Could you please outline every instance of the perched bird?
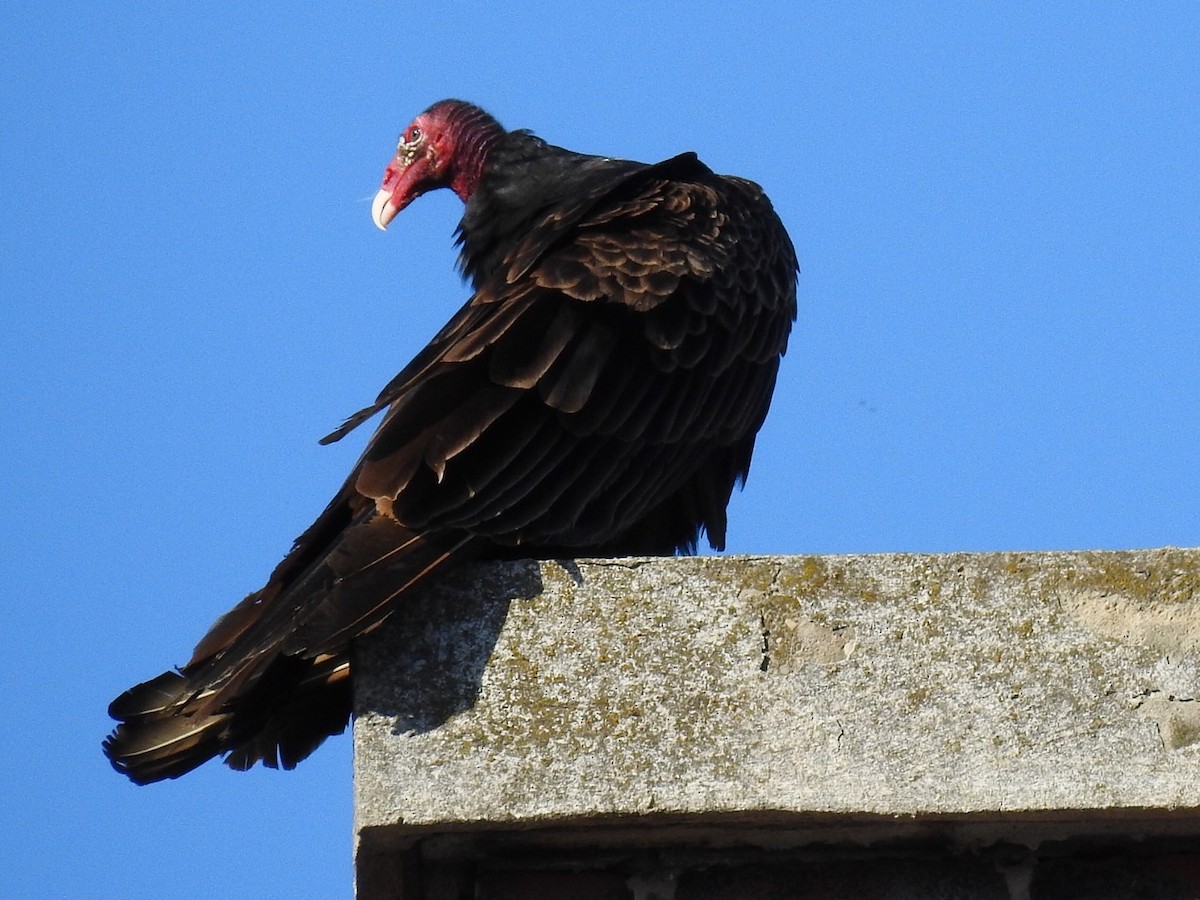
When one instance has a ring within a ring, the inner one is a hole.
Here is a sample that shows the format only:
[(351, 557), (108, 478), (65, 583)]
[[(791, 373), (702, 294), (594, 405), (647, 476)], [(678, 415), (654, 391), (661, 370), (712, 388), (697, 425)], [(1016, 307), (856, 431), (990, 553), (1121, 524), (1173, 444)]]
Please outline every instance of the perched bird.
[(488, 113), (463, 101), (445, 100), (422, 112), (404, 131), (371, 210), (380, 229), (419, 195), (448, 186), (466, 205), (458, 230), (461, 269), (475, 291), (467, 302), (377, 397), (321, 442), (334, 442), (378, 412), (387, 411), (347, 481), (261, 587), (216, 622), (185, 665), (126, 691), (108, 709), (119, 724), (103, 745), (114, 767), (139, 784), (177, 777), (217, 755), (241, 771), (258, 762), (289, 769), (347, 724), (351, 708), (350, 643), (383, 620), (414, 588), (467, 559), (692, 553), (702, 532), (714, 548), (724, 547), (727, 505), (734, 486), (745, 479), (796, 312), (797, 260), (787, 233), (759, 185), (740, 178), (716, 175), (689, 152), (653, 165), (570, 152), (522, 131), (507, 131)]

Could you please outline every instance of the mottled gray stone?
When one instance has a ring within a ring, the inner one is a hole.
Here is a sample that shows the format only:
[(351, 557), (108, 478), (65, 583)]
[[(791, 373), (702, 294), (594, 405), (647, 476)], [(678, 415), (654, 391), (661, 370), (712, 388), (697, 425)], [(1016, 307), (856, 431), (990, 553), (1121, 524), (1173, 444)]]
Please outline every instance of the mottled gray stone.
[(356, 665), (355, 778), (357, 831), (401, 843), (419, 833), (663, 821), (757, 825), (804, 820), (834, 828), (860, 821), (1045, 819), (1060, 822), (1102, 817), (1191, 816), (1200, 810), (1200, 550), (656, 559), (494, 564), (464, 570), (406, 607), (361, 645)]

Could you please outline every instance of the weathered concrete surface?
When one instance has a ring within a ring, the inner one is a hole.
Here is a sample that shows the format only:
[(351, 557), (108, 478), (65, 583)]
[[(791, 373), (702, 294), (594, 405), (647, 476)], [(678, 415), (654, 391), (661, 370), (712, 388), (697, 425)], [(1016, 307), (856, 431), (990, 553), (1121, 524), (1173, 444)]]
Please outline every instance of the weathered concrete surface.
[(672, 822), (718, 831), (735, 822), (749, 832), (791, 825), (831, 842), (860, 822), (1043, 822), (1069, 837), (1074, 821), (1170, 822), (1174, 832), (1200, 833), (1200, 550), (667, 559), (495, 564), (466, 571), (401, 612), (361, 647), (356, 666), (356, 824), (360, 840), (400, 846), (413, 837), (444, 832)]

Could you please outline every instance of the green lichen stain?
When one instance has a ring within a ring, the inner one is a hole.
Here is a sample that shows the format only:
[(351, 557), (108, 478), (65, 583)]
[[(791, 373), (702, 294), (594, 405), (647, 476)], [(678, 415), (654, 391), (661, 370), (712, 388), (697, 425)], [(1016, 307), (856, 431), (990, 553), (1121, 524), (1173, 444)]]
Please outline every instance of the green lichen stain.
[(932, 691), (927, 687), (921, 686), (909, 691), (906, 696), (906, 701), (910, 710), (915, 709), (925, 704), (930, 699)]
[(853, 560), (808, 556), (785, 564), (773, 563), (766, 582), (761, 577), (749, 582), (762, 620), (764, 644), (763, 671), (786, 676), (805, 666), (838, 664), (847, 658), (847, 646), (856, 639), (856, 630), (848, 626), (847, 615), (860, 604), (877, 602), (883, 594), (877, 579), (863, 573)]
[(881, 596), (879, 581), (858, 571), (852, 562), (842, 562), (836, 558), (828, 559), (810, 556), (803, 558), (799, 566), (791, 565), (780, 568), (774, 587), (774, 592), (796, 598), (805, 598), (823, 594), (834, 593), (853, 600), (865, 602), (877, 602)]
[(1163, 741), (1168, 749), (1177, 750), (1200, 742), (1200, 721), (1194, 718), (1187, 718), (1183, 716), (1172, 716), (1165, 722), (1160, 725)]
[(1005, 573), (1011, 576), (1023, 576), (1031, 574), (1039, 570), (1038, 564), (1031, 562), (1028, 556), (1024, 554), (1001, 553), (1001, 565)]
[(1040, 583), (1041, 596), (1049, 603), (1059, 606), (1077, 622), (1089, 629), (1124, 644), (1142, 647), (1147, 653), (1182, 656), (1200, 654), (1200, 552), (1175, 548), (1149, 551), (1099, 552), (1076, 554), (1072, 565), (1058, 570), (1050, 569)]
[(1183, 550), (1176, 548), (1165, 548), (1148, 554), (1112, 553), (1084, 554), (1088, 567), (1071, 579), (1076, 587), (1110, 593), (1143, 603), (1169, 604), (1190, 603), (1200, 598), (1200, 555), (1193, 550)]

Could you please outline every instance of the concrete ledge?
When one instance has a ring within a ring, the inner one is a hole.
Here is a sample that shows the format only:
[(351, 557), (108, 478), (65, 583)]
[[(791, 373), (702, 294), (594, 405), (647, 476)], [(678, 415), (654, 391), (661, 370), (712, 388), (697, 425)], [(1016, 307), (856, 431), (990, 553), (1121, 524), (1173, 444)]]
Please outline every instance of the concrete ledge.
[(535, 845), (789, 847), (927, 839), (931, 834), (976, 846), (1005, 841), (1023, 844), (1101, 834), (1200, 835), (1200, 550), (1163, 551), (662, 559), (494, 564), (459, 573), (397, 614), (362, 646), (356, 663), (355, 786), (361, 897), (364, 864), (437, 836), (500, 835)]

